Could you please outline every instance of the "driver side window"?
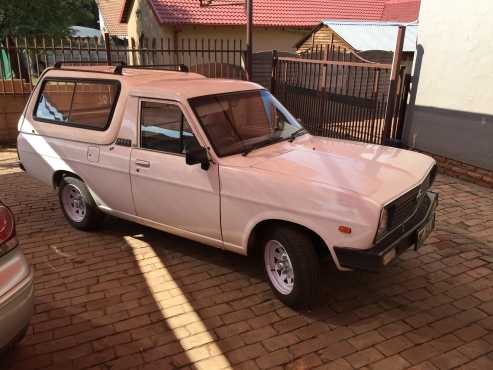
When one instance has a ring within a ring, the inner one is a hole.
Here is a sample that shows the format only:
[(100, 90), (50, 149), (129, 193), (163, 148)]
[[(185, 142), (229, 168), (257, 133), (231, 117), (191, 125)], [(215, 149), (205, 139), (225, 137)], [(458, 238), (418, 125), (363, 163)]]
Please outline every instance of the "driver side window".
[(176, 154), (184, 154), (192, 148), (200, 147), (182, 111), (177, 105), (166, 103), (143, 101), (141, 105), (141, 117), (140, 121), (141, 137), (141, 148)]

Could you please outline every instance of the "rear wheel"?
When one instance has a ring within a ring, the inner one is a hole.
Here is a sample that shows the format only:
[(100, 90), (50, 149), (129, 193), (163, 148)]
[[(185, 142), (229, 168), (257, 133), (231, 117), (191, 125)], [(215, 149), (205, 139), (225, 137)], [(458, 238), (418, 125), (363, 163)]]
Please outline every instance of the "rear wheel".
[(292, 227), (280, 227), (274, 231), (264, 239), (264, 251), (263, 256), (266, 275), (270, 285), (276, 295), (281, 301), (290, 306), (295, 307), (307, 306), (311, 304), (317, 296), (318, 290), (318, 281), (320, 266), (320, 262), (312, 239), (304, 233)]
[(91, 230), (99, 226), (103, 218), (103, 214), (96, 205), (89, 191), (83, 181), (74, 177), (64, 177), (61, 181), (59, 188), (59, 199), (64, 214), (66, 218), (73, 227), (82, 230)]

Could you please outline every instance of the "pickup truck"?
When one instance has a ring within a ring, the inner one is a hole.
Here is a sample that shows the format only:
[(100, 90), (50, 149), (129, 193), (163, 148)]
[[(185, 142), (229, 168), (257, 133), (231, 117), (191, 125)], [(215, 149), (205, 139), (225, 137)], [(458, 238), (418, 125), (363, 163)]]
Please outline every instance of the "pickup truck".
[(285, 303), (292, 306), (307, 305), (317, 297), (321, 261), (328, 258), (342, 271), (361, 269), (375, 271), (383, 268), (410, 247), (419, 248), (434, 228), (438, 195), (429, 191), (437, 172), (436, 163), (431, 157), (411, 151), (376, 145), (314, 136), (308, 133), (286, 108), (267, 90), (257, 84), (238, 80), (212, 79), (193, 73), (118, 66), (77, 67), (57, 66), (44, 71), (19, 121), (18, 149), (21, 166), (32, 176), (50, 185), (58, 192), (61, 208), (69, 223), (78, 229), (89, 230), (102, 225), (103, 215), (109, 214), (215, 247), (246, 255), (258, 253), (262, 258), (267, 279), (276, 295)]

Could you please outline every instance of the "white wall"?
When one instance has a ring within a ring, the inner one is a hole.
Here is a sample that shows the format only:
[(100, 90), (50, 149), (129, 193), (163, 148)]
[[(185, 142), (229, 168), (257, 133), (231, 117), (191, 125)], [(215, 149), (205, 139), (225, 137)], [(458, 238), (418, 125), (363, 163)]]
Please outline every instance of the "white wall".
[(475, 0), (471, 1), (457, 0), (422, 0), (418, 41), (424, 47), (424, 58), (420, 75), (420, 85), (416, 99), (416, 104), (478, 113), (493, 114), (493, 2), (489, 0)]
[(493, 0), (466, 1), (462, 0), (422, 0), (419, 20), (418, 49), (416, 56), (414, 73), (416, 82), (411, 95), (411, 102), (406, 124), (405, 141), (409, 146), (489, 169), (493, 169)]

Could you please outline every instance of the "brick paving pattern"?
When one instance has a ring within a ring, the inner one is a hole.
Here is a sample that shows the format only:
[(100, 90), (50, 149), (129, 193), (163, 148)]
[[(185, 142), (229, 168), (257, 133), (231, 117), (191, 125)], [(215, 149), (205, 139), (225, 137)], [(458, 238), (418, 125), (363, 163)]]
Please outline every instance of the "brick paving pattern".
[(282, 305), (275, 299), (263, 277), (260, 265), (256, 260), (235, 255), (110, 217), (99, 232), (87, 233), (74, 230), (64, 220), (53, 190), (28, 177), (15, 166), (15, 150), (2, 150), (0, 154), (0, 197), (16, 214), (19, 238), (23, 249), (34, 267), (36, 295), (35, 312), (26, 338), (11, 354), (0, 360), (1, 369), (216, 369), (359, 369), (493, 369), (493, 190), (440, 175), (433, 189), (440, 192), (437, 227), (426, 245), (419, 252), (409, 251), (381, 274), (360, 272), (341, 273), (328, 266), (324, 267), (320, 303), (311, 310), (297, 312)]

